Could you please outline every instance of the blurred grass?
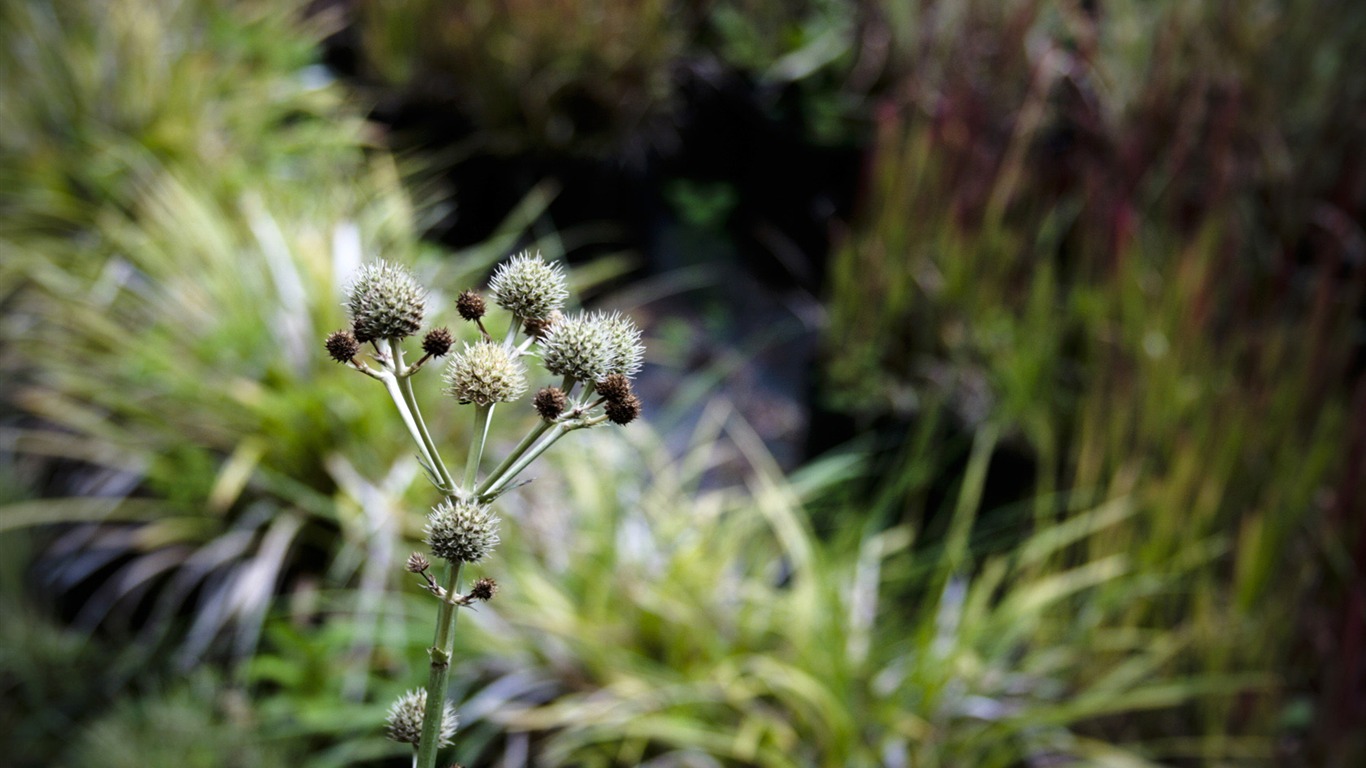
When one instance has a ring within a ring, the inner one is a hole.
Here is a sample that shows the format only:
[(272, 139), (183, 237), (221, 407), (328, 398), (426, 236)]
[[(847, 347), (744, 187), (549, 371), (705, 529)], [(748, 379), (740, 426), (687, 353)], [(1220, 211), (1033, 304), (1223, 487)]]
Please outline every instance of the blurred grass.
[[(1034, 531), (1049, 530), (1059, 515), (1053, 492), (1131, 499), (1137, 514), (1090, 541), (1090, 556), (1124, 555), (1145, 573), (1161, 576), (1182, 568), (1192, 543), (1210, 541), (1220, 555), (1112, 619), (1116, 627), (1167, 628), (1190, 641), (1162, 672), (1275, 670), (1279, 684), (1253, 695), (1210, 697), (1190, 711), (1208, 734), (1187, 756), (1214, 764), (1236, 734), (1270, 734), (1289, 698), (1325, 685), (1300, 633), (1341, 606), (1320, 596), (1326, 561), (1343, 562), (1360, 526), (1342, 515), (1352, 508), (1349, 427), (1363, 415), (1351, 397), (1360, 373), (1363, 272), (1360, 265), (1361, 160), (1354, 148), (1366, 109), (1366, 80), (1352, 63), (1366, 36), (1366, 13), (1356, 6), (1294, 1), (1262, 4), (1251, 14), (1220, 3), (1103, 3), (1090, 15), (1073, 6), (966, 4), (955, 28), (914, 50), (932, 59), (910, 61), (905, 89), (880, 118), (864, 219), (854, 224), (831, 269), (830, 389), (841, 405), (868, 418), (946, 411), (967, 432), (1000, 423), (1013, 448), (1034, 460)], [(1332, 730), (1334, 702), (1325, 696), (1319, 725)], [(923, 5), (943, 13), (953, 4)]]

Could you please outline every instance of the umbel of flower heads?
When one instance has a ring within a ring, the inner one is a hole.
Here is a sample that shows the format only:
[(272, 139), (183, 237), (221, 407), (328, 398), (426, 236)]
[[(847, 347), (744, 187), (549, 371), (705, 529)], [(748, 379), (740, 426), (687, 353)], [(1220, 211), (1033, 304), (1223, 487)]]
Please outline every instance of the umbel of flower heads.
[[(416, 445), (418, 457), (440, 497), (426, 518), (425, 540), (433, 557), (444, 563), (438, 576), (428, 557), (415, 551), (404, 566), (437, 601), (435, 636), (426, 687), (400, 696), (388, 712), (387, 733), (393, 740), (413, 745), (415, 767), (434, 768), (438, 750), (452, 742), (456, 726), (455, 714), (446, 698), (446, 683), (453, 654), (454, 615), (457, 608), (493, 598), (497, 585), (491, 578), (478, 578), (466, 593), (459, 592), (462, 567), (486, 561), (500, 541), (494, 502), (529, 465), (567, 433), (608, 423), (627, 425), (641, 414), (641, 404), (631, 385), (642, 366), (644, 351), (639, 328), (620, 312), (564, 312), (569, 293), (564, 268), (525, 251), (498, 266), (488, 283), (488, 297), (508, 315), (505, 332), (496, 337), (485, 324), (489, 306), (479, 291), (465, 290), (454, 303), (458, 316), (473, 326), (471, 336), (453, 355), (457, 336), (445, 327), (430, 328), (420, 342), (420, 357), (408, 364), (405, 341), (420, 331), (426, 315), (428, 292), (405, 267), (381, 260), (365, 265), (349, 281), (345, 303), (352, 325), (329, 335), (323, 344), (331, 358), (382, 383)], [(460, 481), (449, 472), (439, 449), (425, 425), (412, 380), (432, 359), (450, 356), (442, 375), (444, 393), (473, 411), (474, 429)], [(537, 389), (528, 406), (540, 418), (507, 455), (485, 472), (484, 449), (496, 405), (519, 402), (529, 390), (528, 360), (536, 360), (556, 379)]]

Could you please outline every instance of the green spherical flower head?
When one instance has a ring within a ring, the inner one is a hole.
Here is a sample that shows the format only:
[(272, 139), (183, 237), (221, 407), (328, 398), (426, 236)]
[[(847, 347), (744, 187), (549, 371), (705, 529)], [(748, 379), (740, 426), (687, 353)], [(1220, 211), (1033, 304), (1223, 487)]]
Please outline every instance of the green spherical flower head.
[(446, 392), (455, 397), (462, 403), (472, 403), (484, 405), (515, 400), (523, 395), (527, 388), (525, 367), (518, 358), (516, 352), (505, 345), (486, 341), (482, 341), (465, 347), (464, 351), (454, 356), (447, 365), (444, 377), (447, 385)]
[(611, 315), (600, 315), (599, 317), (608, 337), (612, 358), (608, 368), (608, 374), (618, 374), (632, 378), (639, 372), (643, 364), (644, 346), (641, 342), (641, 331), (631, 319), (614, 311)]
[(545, 367), (551, 373), (587, 382), (595, 382), (606, 376), (613, 362), (613, 349), (610, 331), (598, 316), (581, 314), (566, 317), (552, 325), (541, 340), (542, 360)]
[[(417, 746), (420, 742), (425, 713), (427, 693), (424, 688), (409, 691), (398, 698), (390, 707), (386, 719), (386, 735), (392, 740)], [(458, 718), (450, 702), (445, 702), (443, 706), (441, 727), (438, 731), (438, 747), (450, 746), (458, 725)]]
[(500, 540), (498, 533), (499, 520), (488, 508), (467, 502), (452, 502), (446, 499), (429, 514), (425, 529), (427, 542), (436, 556), (451, 562), (476, 563), (492, 552)]
[(558, 263), (546, 264), (538, 252), (534, 257), (524, 251), (498, 267), (489, 283), (489, 290), (497, 304), (520, 318), (543, 318), (562, 307), (568, 295), (566, 278)]
[(425, 291), (404, 267), (381, 260), (363, 266), (352, 279), (347, 291), (347, 307), (352, 317), (354, 334), (357, 340), (362, 343), (381, 339), (404, 338), (417, 332), (421, 326), (425, 308)]

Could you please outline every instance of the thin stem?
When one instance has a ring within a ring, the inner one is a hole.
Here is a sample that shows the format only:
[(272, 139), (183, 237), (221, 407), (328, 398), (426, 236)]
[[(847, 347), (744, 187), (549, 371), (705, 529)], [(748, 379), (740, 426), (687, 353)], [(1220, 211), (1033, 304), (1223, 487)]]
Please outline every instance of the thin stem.
[(434, 768), (437, 756), (439, 735), (443, 717), (449, 669), (453, 651), (453, 634), (457, 606), (449, 600), (458, 592), (459, 579), (462, 562), (448, 563), (443, 586), (446, 593), (439, 604), (434, 643), (429, 652), (431, 659), (422, 731), (416, 763), (417, 768)]
[(485, 446), (495, 404), (476, 404), (475, 410), (474, 429), (474, 438), (468, 455), (463, 487), (469, 489), (474, 488), (477, 478), (477, 471)]
[[(443, 494), (450, 495), (454, 493), (456, 488), (452, 478), (443, 461), (426, 425), (416, 399), (409, 376), (417, 369), (413, 368), (404, 376), (396, 376), (397, 384), (400, 394), (413, 417), (416, 428), (414, 438), (425, 450), (429, 464), (436, 473), (442, 485), (438, 488)], [(396, 370), (403, 370), (402, 350), (397, 340), (390, 340)]]
[(553, 434), (539, 443), (527, 452), (519, 459), (494, 482), (490, 485), (487, 489), (477, 494), (479, 496), (485, 496), (496, 493), (504, 487), (561, 437), (580, 425), (569, 423), (558, 423)]
[(413, 414), (408, 405), (398, 379), (393, 373), (386, 371), (379, 377), (398, 410), (404, 423), (417, 445), (424, 461), (431, 467), (436, 468), (439, 463), (439, 459), (434, 459), (429, 447), (423, 437), (424, 431), (419, 428)]
[(554, 426), (554, 422), (543, 421), (527, 433), (519, 443), (473, 492), (476, 497), (485, 495), (493, 484), (497, 482), (508, 469), (549, 429)]

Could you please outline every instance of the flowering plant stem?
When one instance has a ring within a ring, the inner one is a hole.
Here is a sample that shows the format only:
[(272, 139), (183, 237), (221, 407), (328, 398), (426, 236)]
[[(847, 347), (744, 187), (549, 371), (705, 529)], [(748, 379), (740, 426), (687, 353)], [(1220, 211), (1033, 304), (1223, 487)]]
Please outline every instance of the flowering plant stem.
[(430, 651), (431, 658), (423, 725), (416, 762), (417, 768), (434, 768), (437, 756), (440, 731), (445, 703), (449, 668), (453, 654), (454, 629), (457, 607), (450, 598), (458, 593), (461, 562), (447, 563), (443, 585), (445, 593), (439, 605), (434, 643)]
[[(490, 599), (498, 586), (492, 578), (477, 578), (466, 595), (459, 592), (462, 563), (478, 563), (498, 544), (497, 519), (489, 505), (526, 468), (566, 433), (611, 421), (622, 426), (640, 416), (640, 400), (631, 392), (630, 379), (640, 368), (644, 351), (638, 327), (618, 314), (583, 313), (566, 318), (561, 311), (568, 292), (561, 267), (523, 253), (499, 267), (488, 284), (496, 302), (513, 315), (503, 343), (494, 342), (482, 320), (487, 305), (473, 289), (459, 294), (455, 308), (462, 318), (477, 324), (481, 338), (451, 358), (445, 372), (446, 392), (463, 404), (474, 404), (473, 432), (460, 485), (452, 477), (425, 423), (410, 379), (431, 359), (449, 354), (455, 339), (447, 328), (431, 328), (422, 339), (423, 356), (411, 365), (405, 364), (402, 340), (419, 331), (426, 306), (425, 291), (405, 268), (381, 261), (362, 266), (346, 291), (353, 327), (330, 334), (323, 343), (332, 359), (383, 383), (415, 445), (427, 477), (444, 497), (428, 516), (427, 542), (435, 556), (447, 562), (439, 583), (426, 557), (414, 551), (404, 568), (422, 578), (424, 588), (439, 600), (427, 685), (423, 691), (411, 691), (398, 698), (386, 719), (390, 739), (415, 746), (414, 768), (434, 768), (440, 748), (449, 745), (459, 723), (445, 696), (454, 653), (454, 631), (458, 607)], [(496, 402), (514, 402), (526, 392), (526, 371), (520, 357), (537, 355), (548, 372), (562, 377), (561, 387), (542, 387), (532, 402), (542, 419), (481, 482), (480, 471)], [(356, 358), (364, 343), (373, 344), (375, 366)], [(597, 399), (588, 391), (571, 401), (576, 387), (596, 390)], [(519, 332), (525, 325), (527, 337), (519, 346)]]
[[(455, 618), (457, 606), (453, 599), (459, 592), (459, 580), (462, 562), (447, 563), (442, 584), (433, 646), (429, 649), (430, 665), (422, 732), (414, 764), (415, 768), (435, 768), (449, 671), (453, 654)], [(460, 495), (429, 433), (412, 389), (410, 376), (413, 371), (405, 369), (402, 350), (397, 340), (387, 340), (388, 361), (378, 375), (398, 410), (432, 476), (433, 484), (452, 501)], [(492, 405), (476, 408), (476, 435), (466, 470), (466, 487), (472, 486), (482, 452), (492, 411)]]

